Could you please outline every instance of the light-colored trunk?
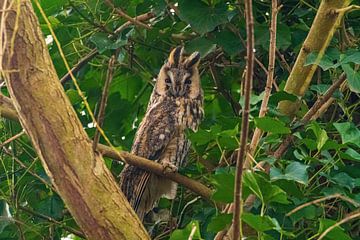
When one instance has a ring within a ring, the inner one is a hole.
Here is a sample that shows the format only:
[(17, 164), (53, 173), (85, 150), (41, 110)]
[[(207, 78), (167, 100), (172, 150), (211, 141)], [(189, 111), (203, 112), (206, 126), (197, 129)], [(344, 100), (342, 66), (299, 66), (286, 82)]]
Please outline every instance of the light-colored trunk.
[[(9, 0), (7, 6), (3, 6), (5, 1), (1, 1), (0, 22), (4, 23), (1, 30), (0, 48), (1, 63), (1, 73), (5, 80), (22, 125), (30, 137), (46, 171), (64, 202), (79, 225), (89, 239), (103, 240), (114, 239), (149, 239), (145, 229), (120, 191), (113, 177), (104, 164), (101, 156), (93, 152), (91, 143), (65, 94), (57, 76), (30, 1), (21, 1)], [(11, 5), (10, 9), (4, 9)]]

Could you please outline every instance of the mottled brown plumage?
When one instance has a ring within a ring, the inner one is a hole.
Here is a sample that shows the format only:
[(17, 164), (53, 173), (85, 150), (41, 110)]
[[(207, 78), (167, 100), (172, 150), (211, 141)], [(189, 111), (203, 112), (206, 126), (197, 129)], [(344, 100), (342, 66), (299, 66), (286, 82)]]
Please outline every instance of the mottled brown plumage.
[[(190, 146), (190, 142), (186, 137), (184, 131), (189, 128), (196, 131), (199, 124), (203, 116), (203, 92), (201, 88), (198, 67), (200, 56), (198, 52), (194, 53), (187, 58), (183, 56), (183, 47), (177, 47), (170, 54), (168, 60), (162, 67), (160, 71), (145, 115), (136, 134), (131, 153), (161, 163), (164, 167), (164, 171), (175, 171), (183, 165)], [(167, 179), (145, 171), (134, 166), (126, 165), (120, 176), (120, 181), (121, 189), (138, 215), (140, 219), (143, 219), (144, 215), (153, 208), (154, 204), (163, 196), (171, 199), (175, 198), (176, 194), (177, 184)]]

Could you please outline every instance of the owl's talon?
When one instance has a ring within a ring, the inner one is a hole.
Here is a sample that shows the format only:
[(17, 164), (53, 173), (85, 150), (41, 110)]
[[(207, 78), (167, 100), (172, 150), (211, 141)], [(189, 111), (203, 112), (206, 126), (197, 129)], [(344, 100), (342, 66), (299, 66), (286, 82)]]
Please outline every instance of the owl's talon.
[(177, 172), (178, 168), (173, 164), (169, 162), (162, 162), (161, 164), (163, 167), (163, 172), (164, 174), (168, 173), (172, 173)]

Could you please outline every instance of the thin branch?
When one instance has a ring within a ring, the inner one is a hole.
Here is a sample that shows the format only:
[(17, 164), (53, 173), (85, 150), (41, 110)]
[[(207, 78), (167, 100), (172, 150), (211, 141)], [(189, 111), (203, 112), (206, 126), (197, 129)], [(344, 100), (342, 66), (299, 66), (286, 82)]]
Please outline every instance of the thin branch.
[(111, 35), (114, 35), (114, 32), (113, 32), (106, 27), (106, 25), (103, 25), (98, 23), (94, 21), (93, 21), (85, 15), (74, 5), (72, 1), (69, 1), (69, 5), (86, 21), (93, 26), (94, 26)]
[[(95, 48), (96, 49), (92, 49), (86, 56), (79, 60), (79, 61), (71, 70), (72, 74), (75, 74), (80, 70), (90, 61), (98, 54), (98, 50)], [(71, 76), (70, 72), (66, 73), (60, 80), (60, 81), (63, 85), (64, 84), (69, 80), (71, 80)]]
[(25, 134), (25, 132), (23, 129), (22, 131), (6, 140), (4, 142), (0, 143), (0, 148), (1, 148), (6, 145), (10, 143), (20, 137)]
[(350, 12), (356, 10), (360, 10), (360, 6), (356, 5), (350, 5), (350, 6), (343, 8), (334, 10), (336, 14), (337, 13), (345, 13)]
[(18, 208), (23, 211), (36, 217), (41, 218), (47, 221), (58, 225), (68, 232), (73, 234), (84, 239), (86, 239), (86, 237), (83, 232), (67, 226), (51, 217), (50, 217), (34, 211), (29, 208), (19, 205)]
[[(260, 118), (265, 116), (268, 110), (268, 103), (271, 93), (274, 80), (275, 59), (276, 55), (276, 43), (277, 21), (277, 16), (279, 10), (277, 0), (272, 0), (272, 10), (270, 32), (269, 57), (268, 64), (268, 72), (267, 79), (264, 96), (262, 101), (260, 110), (259, 115)], [(250, 146), (249, 153), (250, 157), (254, 155), (256, 147), (258, 144), (263, 134), (263, 130), (256, 128), (253, 135)], [(248, 156), (243, 166), (247, 169), (251, 166), (251, 160)]]
[(111, 0), (105, 0), (105, 3), (110, 7), (119, 15), (127, 20), (131, 22), (135, 25), (140, 26), (147, 29), (151, 29), (152, 28), (148, 25), (143, 23), (135, 18), (133, 18), (126, 14), (122, 9), (118, 8), (115, 7)]
[[(150, 19), (155, 17), (156, 15), (152, 12), (147, 12), (147, 13), (137, 16), (133, 19), (135, 19), (142, 22), (150, 20)], [(127, 21), (115, 30), (114, 33), (117, 34), (123, 31), (124, 29), (133, 24), (133, 22), (129, 21)]]
[(318, 239), (319, 240), (323, 239), (327, 234), (335, 228), (339, 226), (344, 223), (356, 218), (359, 218), (360, 216), (360, 209), (357, 209), (348, 215), (340, 221), (336, 223), (328, 228), (322, 233)]
[[(109, 90), (110, 84), (113, 78), (114, 69), (114, 65), (116, 61), (116, 55), (118, 54), (114, 54), (109, 60), (107, 72), (107, 74), (101, 98), (98, 115), (97, 122), (101, 128), (104, 120), (105, 109), (106, 107)], [(95, 151), (100, 138), (100, 133), (97, 127), (96, 129), (93, 142), (93, 150)]]
[(289, 216), (306, 207), (311, 205), (315, 204), (331, 199), (335, 198), (339, 198), (343, 200), (352, 204), (353, 206), (358, 207), (360, 206), (360, 204), (349, 198), (340, 194), (334, 194), (332, 195), (327, 196), (308, 202), (303, 204), (290, 211), (290, 212), (285, 215), (288, 216)]
[(291, 72), (291, 68), (289, 64), (287, 62), (283, 54), (277, 49), (276, 48), (276, 53), (280, 59), (280, 62), (284, 69), (286, 69), (289, 73)]
[(242, 203), (241, 199), (242, 195), (242, 185), (243, 165), (246, 155), (246, 150), (249, 127), (250, 99), (253, 78), (254, 58), (254, 23), (252, 9), (252, 0), (245, 0), (245, 13), (246, 21), (247, 43), (247, 53), (246, 74), (244, 86), (244, 107), (242, 115), (242, 121), (241, 134), (240, 145), (238, 154), (237, 159), (236, 168), (234, 196), (234, 200), (233, 231), (233, 239), (236, 240), (242, 239), (241, 226)]

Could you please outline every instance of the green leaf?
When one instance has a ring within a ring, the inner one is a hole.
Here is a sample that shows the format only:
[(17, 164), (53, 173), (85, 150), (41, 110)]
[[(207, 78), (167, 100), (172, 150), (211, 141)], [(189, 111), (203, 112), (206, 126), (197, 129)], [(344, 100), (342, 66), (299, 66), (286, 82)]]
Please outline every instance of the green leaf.
[(360, 147), (360, 131), (353, 123), (349, 122), (346, 122), (342, 123), (335, 123), (333, 124), (334, 126), (340, 134), (341, 135), (342, 143), (344, 144), (351, 143), (356, 145)]
[(178, 0), (179, 6), (179, 16), (182, 21), (189, 23), (192, 28), (199, 33), (202, 34), (212, 31), (217, 26), (223, 23), (228, 22), (228, 12), (226, 4), (224, 3), (217, 4), (216, 6), (210, 6), (201, 1), (197, 0), (196, 1), (190, 0)]
[(230, 203), (233, 201), (234, 197), (233, 193), (234, 191), (234, 185), (235, 177), (234, 172), (230, 172), (224, 173), (226, 172), (222, 173), (219, 173), (212, 176), (211, 179), (216, 187), (216, 190), (212, 196), (212, 199), (219, 202)]
[(174, 231), (171, 235), (169, 240), (179, 240), (188, 239), (193, 229), (195, 229), (195, 232), (192, 239), (196, 240), (200, 240), (203, 238), (201, 238), (199, 222), (197, 221), (192, 221), (183, 229), (178, 229)]
[(307, 66), (315, 64), (322, 68), (325, 71), (331, 68), (335, 68), (339, 66), (339, 64), (334, 64), (332, 59), (328, 56), (325, 53), (320, 60), (319, 58), (318, 60), (318, 53), (312, 52), (307, 57), (304, 66)]
[(186, 52), (192, 53), (191, 52), (197, 51), (200, 53), (201, 57), (202, 58), (203, 58), (213, 51), (216, 47), (216, 44), (209, 40), (204, 37), (198, 37), (200, 38), (196, 38), (188, 42), (185, 47)]
[(79, 95), (77, 91), (74, 89), (70, 89), (66, 91), (66, 94), (72, 104), (73, 105), (74, 105), (81, 102), (82, 100), (82, 99)]
[(360, 64), (360, 52), (358, 51), (355, 52), (355, 53), (348, 55), (345, 56), (341, 61), (342, 64), (351, 63)]
[(127, 44), (127, 40), (124, 40), (120, 38), (118, 38), (115, 42), (110, 39), (109, 40), (108, 34), (100, 32), (97, 32), (90, 37), (90, 41), (94, 43), (99, 53), (103, 53), (104, 51), (112, 49), (116, 49)]
[[(344, 231), (341, 227), (337, 226), (326, 235), (326, 239), (335, 240), (340, 240), (338, 239), (345, 240), (349, 240), (353, 239), (349, 237)], [(318, 236), (319, 235), (325, 231), (327, 229), (333, 225), (336, 224), (336, 221), (328, 219), (320, 219), (320, 224), (318, 232)]]
[(351, 148), (347, 148), (347, 149), (344, 154), (346, 155), (344, 156), (343, 154), (342, 157), (347, 159), (352, 160), (359, 162), (360, 162), (360, 153), (359, 153), (353, 149)]
[(351, 91), (358, 93), (360, 93), (360, 73), (356, 71), (348, 64), (342, 64), (342, 67), (344, 71), (346, 74), (349, 86)]
[(266, 179), (262, 176), (258, 174), (247, 171), (246, 173), (245, 171), (243, 178), (243, 182), (244, 186), (248, 188), (260, 199), (263, 204), (267, 204), (272, 202), (276, 202), (284, 204), (288, 204), (289, 203), (287, 199), (286, 192), (284, 191), (279, 187), (274, 184), (272, 184)]
[(214, 216), (211, 220), (208, 226), (207, 225), (207, 230), (212, 232), (216, 233), (223, 229), (227, 228), (231, 223), (233, 215), (231, 214), (222, 214), (221, 212), (221, 214)]
[(278, 224), (276, 224), (276, 220), (269, 217), (270, 216), (265, 216), (255, 215), (251, 213), (243, 213), (241, 219), (242, 217), (242, 220), (254, 229), (259, 232), (264, 232), (270, 230), (276, 229)]
[(286, 125), (282, 122), (276, 119), (268, 117), (264, 117), (260, 118), (255, 118), (255, 126), (266, 132), (270, 132), (276, 134), (287, 134), (291, 132), (289, 128), (284, 126)]
[(308, 176), (307, 169), (309, 166), (302, 164), (298, 162), (291, 162), (286, 168), (284, 173), (282, 173), (280, 169), (274, 167), (270, 169), (270, 176), (271, 180), (286, 179), (286, 180), (295, 181), (300, 183), (306, 185), (308, 181)]
[(320, 128), (319, 123), (318, 125), (315, 121), (308, 126), (308, 129), (311, 129), (314, 133), (317, 139), (317, 149), (320, 150), (321, 150), (324, 145), (328, 139), (328, 138), (327, 134), (325, 130)]

